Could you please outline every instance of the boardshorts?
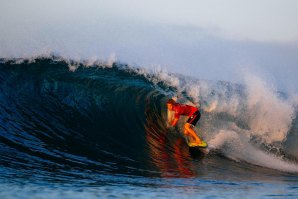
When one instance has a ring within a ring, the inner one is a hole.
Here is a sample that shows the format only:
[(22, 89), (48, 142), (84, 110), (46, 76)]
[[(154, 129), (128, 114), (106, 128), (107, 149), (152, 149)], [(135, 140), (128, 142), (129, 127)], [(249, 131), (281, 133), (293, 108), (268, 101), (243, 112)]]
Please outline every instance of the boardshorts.
[(197, 111), (194, 113), (188, 118), (187, 123), (191, 124), (195, 126), (199, 119), (200, 119), (201, 115), (199, 111)]

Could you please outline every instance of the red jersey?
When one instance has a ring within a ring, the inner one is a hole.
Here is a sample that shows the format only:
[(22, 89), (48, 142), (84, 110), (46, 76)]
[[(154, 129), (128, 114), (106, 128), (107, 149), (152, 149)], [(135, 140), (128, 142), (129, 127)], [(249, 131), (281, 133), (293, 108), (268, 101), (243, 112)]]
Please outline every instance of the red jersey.
[(175, 113), (175, 118), (179, 118), (180, 116), (181, 115), (190, 117), (191, 116), (197, 111), (198, 111), (198, 108), (196, 107), (192, 107), (194, 106), (187, 105), (176, 103), (173, 109), (174, 109)]

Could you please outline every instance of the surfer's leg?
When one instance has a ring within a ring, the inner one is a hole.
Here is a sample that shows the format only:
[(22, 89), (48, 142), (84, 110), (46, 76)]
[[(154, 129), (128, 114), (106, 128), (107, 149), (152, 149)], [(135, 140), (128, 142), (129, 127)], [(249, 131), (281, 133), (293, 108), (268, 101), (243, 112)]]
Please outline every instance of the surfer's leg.
[(194, 142), (201, 144), (199, 143), (201, 143), (201, 139), (197, 136), (196, 132), (193, 130), (192, 126), (195, 126), (199, 119), (200, 119), (201, 115), (199, 111), (197, 111), (189, 117), (186, 124), (185, 123), (184, 129), (185, 135), (191, 135), (192, 139), (193, 137)]
[(202, 142), (200, 138), (198, 137), (196, 133), (191, 126), (193, 126), (189, 123), (186, 123), (184, 126), (184, 134), (186, 135), (190, 135), (194, 141), (195, 142), (199, 144)]

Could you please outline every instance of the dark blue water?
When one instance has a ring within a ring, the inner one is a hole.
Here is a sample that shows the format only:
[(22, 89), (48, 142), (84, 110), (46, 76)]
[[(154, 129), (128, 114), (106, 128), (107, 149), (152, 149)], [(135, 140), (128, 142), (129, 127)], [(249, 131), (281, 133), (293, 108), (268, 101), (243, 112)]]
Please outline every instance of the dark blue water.
[[(207, 151), (191, 150), (186, 146), (180, 127), (167, 129), (165, 102), (169, 98), (179, 94), (182, 101), (195, 101), (195, 97), (185, 85), (189, 85), (193, 88), (201, 85), (200, 81), (186, 78), (180, 76), (180, 87), (176, 87), (157, 73), (144, 73), (139, 69), (115, 63), (110, 67), (104, 64), (88, 67), (83, 63), (74, 63), (53, 57), (30, 60), (1, 60), (0, 69), (0, 198), (125, 198), (150, 198), (154, 197), (165, 198), (184, 198), (213, 197), (226, 198), (236, 197), (255, 198), (298, 198), (298, 168), (296, 152), (297, 124), (294, 111), (290, 113), (290, 124), (286, 134), (286, 138), (279, 141), (266, 132), (258, 135), (248, 121), (253, 121), (250, 117), (257, 114), (249, 109), (249, 97), (247, 89), (242, 86), (223, 82), (206, 82), (212, 89), (201, 96), (197, 96), (202, 102), (207, 103), (212, 99), (218, 99), (235, 105), (233, 99), (238, 98), (237, 115), (219, 108), (209, 112), (202, 109), (202, 118), (197, 127), (200, 134), (210, 145)], [(76, 65), (76, 70), (70, 70), (70, 66)]]

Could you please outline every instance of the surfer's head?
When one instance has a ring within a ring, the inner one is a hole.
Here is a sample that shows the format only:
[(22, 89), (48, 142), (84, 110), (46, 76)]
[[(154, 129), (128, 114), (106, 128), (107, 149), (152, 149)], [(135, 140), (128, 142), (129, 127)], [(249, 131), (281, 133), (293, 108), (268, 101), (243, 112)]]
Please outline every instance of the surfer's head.
[(170, 98), (167, 102), (167, 106), (168, 110), (173, 110), (174, 107), (176, 103), (175, 100), (171, 99)]

